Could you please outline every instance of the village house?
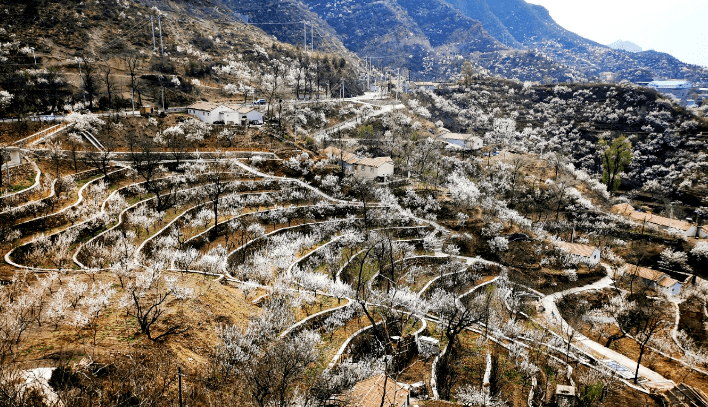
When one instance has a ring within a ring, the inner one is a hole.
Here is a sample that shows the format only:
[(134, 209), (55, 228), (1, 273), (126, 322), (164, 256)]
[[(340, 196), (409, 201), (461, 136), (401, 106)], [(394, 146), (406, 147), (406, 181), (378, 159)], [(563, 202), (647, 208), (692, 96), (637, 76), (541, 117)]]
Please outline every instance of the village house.
[(672, 278), (666, 274), (649, 268), (628, 264), (627, 267), (630, 275), (634, 275), (641, 278), (644, 283), (645, 284), (650, 287), (655, 288), (671, 295), (679, 295), (684, 285), (684, 283)]
[(235, 109), (240, 116), (240, 125), (255, 124), (263, 124), (263, 114), (259, 111), (252, 107), (246, 106), (242, 106)]
[(214, 104), (213, 103), (200, 101), (190, 105), (187, 109), (187, 113), (196, 117), (204, 123), (213, 124), (217, 121), (224, 121), (224, 113), (235, 113), (234, 110), (227, 106)]
[(662, 216), (655, 215), (650, 212), (642, 212), (637, 210), (627, 203), (613, 205), (613, 212), (629, 217), (636, 222), (643, 224), (649, 224), (661, 230), (666, 231), (672, 229), (679, 232), (686, 237), (694, 237), (698, 236), (698, 230), (697, 226), (686, 221), (667, 218)]
[(324, 149), (325, 155), (334, 157), (338, 159), (346, 172), (349, 172), (360, 178), (373, 179), (384, 181), (392, 178), (394, 171), (394, 165), (393, 160), (389, 157), (362, 158), (358, 157), (351, 153), (345, 152), (331, 146)]
[(683, 101), (687, 98), (689, 94), (693, 87), (692, 83), (690, 81), (682, 80), (667, 80), (665, 81), (653, 81), (648, 83), (648, 87), (653, 89), (660, 93), (667, 95), (671, 95)]
[(557, 244), (562, 250), (566, 251), (576, 258), (582, 263), (590, 267), (596, 266), (601, 261), (601, 252), (599, 248), (584, 244), (563, 242), (557, 242)]
[(345, 397), (347, 406), (366, 407), (378, 407), (382, 405), (389, 407), (408, 407), (410, 404), (410, 392), (393, 379), (382, 374), (379, 374), (356, 384)]
[(218, 122), (222, 124), (235, 125), (262, 124), (263, 120), (263, 114), (252, 107), (244, 106), (237, 106), (219, 105), (208, 102), (196, 102), (187, 108), (187, 113), (196, 117), (203, 122), (210, 124), (214, 124)]
[(474, 151), (479, 150), (483, 147), (483, 142), (482, 138), (474, 135), (468, 134), (462, 134), (458, 133), (446, 132), (440, 138), (444, 141), (451, 144), (470, 150)]

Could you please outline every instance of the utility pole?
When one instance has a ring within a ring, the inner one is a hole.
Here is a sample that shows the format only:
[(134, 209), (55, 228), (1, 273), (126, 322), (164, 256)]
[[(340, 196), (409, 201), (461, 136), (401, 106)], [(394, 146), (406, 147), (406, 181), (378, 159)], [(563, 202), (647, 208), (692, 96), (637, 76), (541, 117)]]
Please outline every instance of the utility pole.
[(156, 41), (154, 31), (154, 22), (152, 14), (150, 17), (151, 23), (151, 28), (153, 43), (153, 51), (156, 51)]
[(311, 24), (311, 49), (314, 53), (314, 25)]
[(397, 68), (396, 86), (396, 101), (398, 101), (398, 88), (400, 84), (400, 68)]
[(304, 51), (307, 52), (307, 24), (304, 20), (303, 22), (304, 32)]
[(158, 15), (158, 20), (159, 32), (161, 47), (161, 57), (164, 57), (164, 49), (162, 36), (161, 25), (161, 17), (162, 16)]

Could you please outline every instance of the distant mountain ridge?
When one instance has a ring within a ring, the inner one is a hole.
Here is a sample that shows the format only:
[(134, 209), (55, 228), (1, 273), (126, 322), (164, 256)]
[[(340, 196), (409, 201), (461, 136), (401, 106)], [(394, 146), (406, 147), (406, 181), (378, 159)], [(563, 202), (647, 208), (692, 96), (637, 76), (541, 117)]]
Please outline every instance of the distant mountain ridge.
[(617, 50), (621, 50), (629, 52), (641, 52), (644, 50), (640, 46), (630, 41), (619, 40), (607, 45), (609, 47)]
[[(487, 70), (523, 80), (579, 81), (597, 80), (604, 72), (612, 72), (614, 78), (635, 81), (670, 78), (687, 78), (699, 82), (708, 81), (708, 74), (705, 70), (685, 64), (669, 55), (631, 48), (632, 52), (596, 43), (564, 28), (555, 22), (546, 8), (519, 0), (295, 0), (224, 0), (227, 6), (239, 14), (248, 15), (251, 22), (262, 22), (281, 19), (285, 16), (312, 21), (321, 40), (341, 41), (347, 48), (362, 57), (373, 56), (378, 64), (408, 69), (424, 76), (441, 78), (452, 75), (459, 66), (456, 56), (473, 60)], [(263, 25), (262, 29), (284, 41), (295, 44), (302, 43), (303, 35), (299, 29), (289, 30), (283, 27)], [(528, 66), (512, 66), (513, 63), (532, 64)], [(547, 70), (549, 62), (554, 68)]]
[[(631, 52), (612, 48), (579, 36), (556, 23), (545, 8), (522, 0), (168, 0), (134, 0), (143, 15), (124, 11), (132, 1), (107, 4), (100, 0), (63, 3), (57, 0), (28, 0), (24, 3), (9, 4), (7, 8), (20, 10), (20, 25), (7, 27), (4, 42), (12, 41), (10, 34), (15, 32), (44, 58), (57, 58), (57, 62), (90, 50), (101, 50), (102, 44), (108, 44), (112, 53), (123, 53), (135, 48), (150, 52), (152, 40), (146, 18), (149, 10), (155, 7), (169, 14), (169, 19), (163, 20), (165, 43), (185, 50), (191, 47), (209, 49), (212, 41), (232, 41), (240, 50), (252, 43), (271, 44), (273, 38), (293, 45), (344, 57), (362, 69), (365, 56), (381, 71), (388, 69), (415, 79), (453, 80), (457, 78), (465, 61), (470, 61), (481, 72), (512, 79), (549, 82), (584, 82), (610, 78), (615, 80), (646, 81), (657, 79), (685, 79), (708, 86), (708, 70), (682, 63), (668, 54), (653, 51)], [(228, 26), (244, 19), (250, 24), (231, 30)], [(42, 32), (47, 41), (41, 41), (31, 32)], [(91, 10), (92, 15), (87, 17), (83, 10)]]

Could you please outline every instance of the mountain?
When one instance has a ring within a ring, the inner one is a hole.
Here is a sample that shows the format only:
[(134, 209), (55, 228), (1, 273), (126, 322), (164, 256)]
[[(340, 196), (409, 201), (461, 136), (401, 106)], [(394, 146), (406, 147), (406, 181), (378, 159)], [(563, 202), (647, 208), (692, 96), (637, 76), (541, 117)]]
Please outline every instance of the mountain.
[(442, 79), (454, 74), (461, 64), (455, 62), (459, 57), (475, 60), (480, 67), (493, 73), (523, 80), (582, 81), (597, 80), (603, 73), (610, 72), (614, 78), (638, 81), (656, 79), (687, 78), (697, 82), (708, 82), (708, 73), (703, 69), (683, 63), (670, 55), (653, 52), (631, 52), (602, 45), (569, 31), (555, 22), (546, 8), (519, 0), (376, 0), (225, 0), (227, 5), (236, 12), (248, 16), (250, 21), (281, 40), (295, 44), (303, 43), (302, 26), (258, 24), (281, 21), (308, 21), (315, 26), (317, 42), (338, 41), (361, 57), (374, 57), (377, 65), (409, 69), (423, 76)]
[(619, 40), (607, 45), (612, 49), (621, 50), (629, 52), (642, 52), (642, 48), (636, 44), (632, 42), (628, 41)]
[[(504, 45), (486, 32), (480, 22), (466, 16), (446, 2), (439, 0), (386, 0), (373, 2), (361, 0), (253, 0), (249, 1), (235, 0), (225, 0), (229, 8), (240, 14), (248, 16), (250, 22), (282, 40), (297, 44), (303, 44), (302, 24), (298, 31), (266, 23), (305, 20), (314, 25), (317, 38), (321, 41), (339, 40), (350, 50), (361, 56), (375, 57), (377, 65), (381, 63), (407, 68), (420, 73), (430, 68), (431, 56), (446, 54), (469, 54), (473, 52), (488, 52), (505, 49)], [(319, 44), (315, 41), (316, 50)]]
[(569, 82), (598, 81), (602, 76), (633, 81), (684, 78), (700, 84), (708, 83), (708, 73), (705, 69), (683, 63), (669, 55), (653, 51), (629, 52), (612, 48), (581, 37), (557, 24), (544, 7), (517, 0), (167, 0), (60, 2), (56, 0), (29, 0), (7, 3), (6, 12), (9, 16), (0, 35), (0, 41), (6, 44), (16, 42), (34, 48), (40, 60), (58, 65), (71, 65), (70, 60), (81, 54), (93, 52), (103, 56), (120, 55), (135, 51), (154, 57), (149, 15), (155, 15), (154, 6), (166, 15), (162, 19), (163, 41), (172, 69), (160, 69), (164, 73), (171, 73), (186, 53), (193, 61), (188, 62), (207, 73), (210, 69), (207, 60), (218, 61), (232, 53), (251, 52), (253, 44), (272, 49), (280, 49), (285, 42), (294, 50), (307, 44), (308, 49), (346, 59), (354, 65), (364, 67), (363, 57), (372, 57), (372, 64), (381, 73), (388, 68), (414, 78), (446, 81), (457, 77), (464, 61), (471, 61), (479, 69), (494, 75), (526, 81)]

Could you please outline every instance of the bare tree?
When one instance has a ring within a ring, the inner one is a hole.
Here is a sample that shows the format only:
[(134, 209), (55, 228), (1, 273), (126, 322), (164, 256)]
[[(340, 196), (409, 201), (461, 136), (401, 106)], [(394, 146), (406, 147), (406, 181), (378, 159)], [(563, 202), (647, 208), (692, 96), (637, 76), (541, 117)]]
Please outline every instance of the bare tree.
[(179, 318), (172, 318), (170, 324), (163, 329), (157, 336), (154, 329), (157, 322), (166, 322), (165, 315), (167, 302), (171, 299), (184, 300), (191, 298), (192, 294), (191, 289), (176, 286), (176, 277), (166, 276), (162, 270), (164, 265), (161, 261), (154, 265), (141, 271), (134, 271), (126, 288), (122, 303), (127, 310), (128, 315), (134, 317), (137, 321), (141, 331), (151, 340), (156, 341), (168, 336), (184, 332), (189, 328), (180, 323)]
[(135, 113), (135, 93), (138, 92), (138, 97), (139, 105), (141, 102), (141, 96), (140, 91), (138, 87), (137, 74), (137, 68), (141, 60), (138, 54), (131, 54), (123, 58), (128, 67), (130, 79), (131, 95), (131, 99), (132, 109)]
[(111, 69), (110, 65), (106, 64), (100, 68), (101, 72), (101, 79), (106, 90), (106, 94), (108, 99), (108, 108), (109, 110), (114, 107), (113, 98), (114, 89), (115, 85), (111, 77)]
[(80, 58), (80, 63), (83, 69), (82, 71), (83, 89), (88, 99), (89, 105), (89, 110), (93, 111), (94, 107), (93, 101), (98, 89), (98, 82), (96, 76), (98, 72), (96, 62), (94, 58), (85, 55)]

